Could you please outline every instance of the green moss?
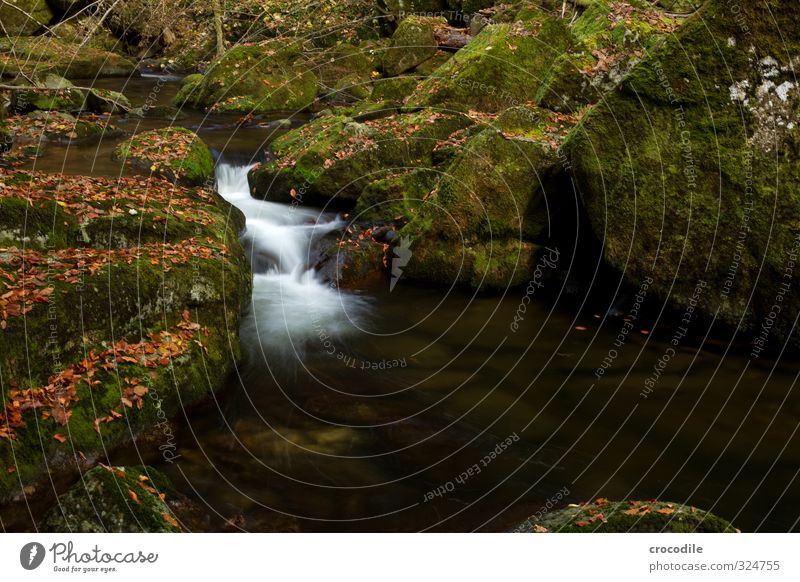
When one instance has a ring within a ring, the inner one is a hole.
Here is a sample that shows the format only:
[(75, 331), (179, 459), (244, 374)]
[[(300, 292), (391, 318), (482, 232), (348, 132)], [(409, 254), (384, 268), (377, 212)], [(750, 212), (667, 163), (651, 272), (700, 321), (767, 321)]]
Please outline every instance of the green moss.
[[(500, 289), (523, 282), (538, 244), (547, 243), (548, 211), (544, 187), (557, 166), (557, 157), (547, 141), (535, 141), (527, 135), (517, 138), (490, 127), (470, 139), (443, 174), (442, 178), (401, 234), (413, 240), (414, 256), (404, 272), (411, 278), (442, 284), (458, 283), (475, 288)], [(536, 123), (513, 113), (505, 116), (504, 125), (508, 130), (522, 125), (529, 134)]]
[(7, 152), (11, 147), (13, 140), (13, 135), (6, 125), (6, 124), (0, 121), (0, 154)]
[[(800, 181), (796, 157), (800, 140), (793, 122), (800, 98), (786, 55), (800, 52), (798, 37), (789, 33), (798, 25), (786, 12), (786, 2), (742, 6), (741, 20), (731, 18), (725, 2), (713, 0), (630, 73), (621, 87), (590, 112), (569, 139), (575, 179), (597, 235), (605, 241), (605, 258), (636, 286), (644, 277), (653, 276), (652, 293), (681, 309), (691, 302), (698, 283), (705, 280), (709, 289), (699, 297), (698, 317), (713, 317), (744, 329), (760, 325), (778, 296), (781, 281), (797, 282), (800, 272), (787, 270), (799, 231), (800, 201), (794, 194)], [(800, 308), (800, 299), (787, 297), (771, 335), (779, 339), (785, 337)], [(783, 98), (775, 92), (778, 85), (787, 90)], [(782, 176), (777, 189), (774, 176)]]
[(423, 199), (433, 188), (439, 177), (439, 172), (433, 169), (422, 168), (407, 171), (374, 181), (367, 185), (359, 198), (356, 206), (351, 213), (351, 219), (357, 222), (362, 221), (380, 221), (388, 219), (411, 219), (422, 204)]
[(512, 531), (520, 533), (671, 533), (735, 533), (736, 529), (727, 521), (710, 513), (693, 507), (675, 503), (651, 501), (611, 502), (604, 500), (599, 500), (593, 503), (578, 505), (572, 505), (566, 508), (549, 512), (538, 518), (529, 518)]
[(180, 89), (172, 101), (172, 106), (179, 107), (188, 106), (190, 107), (195, 106), (197, 99), (197, 92), (203, 80), (203, 74), (192, 74), (187, 76), (182, 80)]
[(16, 0), (12, 3), (0, 3), (0, 20), (3, 24), (3, 33), (12, 36), (22, 36), (36, 33), (53, 20), (54, 16), (46, 0)]
[(262, 166), (250, 174), (251, 184), (259, 195), (272, 200), (291, 200), (288, 195), (293, 190), (301, 195), (305, 203), (311, 204), (332, 202), (342, 206), (353, 206), (365, 186), (373, 181), (407, 168), (432, 167), (433, 153), (437, 144), (458, 130), (470, 125), (471, 121), (465, 116), (444, 114), (424, 110), (414, 113), (387, 116), (376, 120), (359, 123), (345, 116), (325, 116), (278, 138), (272, 145), (276, 160)]
[(488, 111), (498, 111), (514, 105), (525, 103), (534, 99), (553, 61), (573, 44), (573, 39), (564, 22), (541, 11), (537, 17), (525, 23), (487, 25), (464, 49), (459, 51), (429, 78), (423, 82), (409, 104), (434, 106), (439, 105), (463, 109), (474, 109)]
[(197, 87), (196, 104), (223, 112), (262, 113), (281, 111), (294, 111), (304, 109), (312, 104), (317, 94), (316, 75), (304, 66), (293, 64), (301, 54), (301, 43), (281, 40), (257, 46), (238, 46), (231, 49), (213, 63)]
[(169, 496), (174, 492), (169, 480), (157, 470), (147, 466), (132, 466), (128, 467), (98, 467), (85, 473), (79, 482), (58, 498), (57, 505), (48, 512), (41, 527), (43, 531), (61, 533), (104, 533), (108, 532), (149, 533), (176, 533), (181, 531), (172, 512), (160, 495)]
[[(0, 439), (0, 499), (5, 501), (20, 487), (42, 480), (47, 466), (53, 472), (82, 466), (66, 451), (79, 450), (90, 456), (149, 433), (160, 439), (158, 426), (188, 404), (202, 400), (221, 385), (239, 354), (237, 317), (250, 296), (250, 270), (237, 237), (244, 225), (243, 216), (217, 196), (156, 182), (148, 184), (134, 180), (106, 182), (82, 177), (81, 187), (89, 187), (98, 196), (111, 191), (115, 196), (92, 202), (94, 216), (78, 220), (68, 208), (51, 200), (29, 202), (8, 196), (0, 197), (0, 247), (13, 246), (49, 251), (74, 247), (110, 250), (131, 248), (130, 260), (115, 260), (96, 270), (79, 270), (77, 283), (62, 281), (54, 276), (62, 271), (52, 266), (47, 284), (55, 289), (46, 303), (36, 303), (26, 317), (10, 317), (0, 335), (0, 367), (5, 387), (42, 387), (60, 367), (78, 363), (90, 353), (99, 354), (121, 339), (134, 344), (181, 321), (183, 310), (189, 310), (192, 320), (210, 331), (196, 336), (205, 345), (190, 344), (186, 352), (165, 365), (146, 367), (137, 362), (119, 361), (115, 370), (96, 369), (93, 387), (81, 381), (77, 387), (78, 401), (70, 404), (72, 415), (66, 427), (42, 416), (34, 409), (22, 416), (27, 427), (15, 429), (15, 440)], [(58, 185), (71, 187), (69, 180), (43, 180), (40, 176), (19, 172), (2, 176), (9, 189), (35, 182), (40, 190), (74, 203)], [(141, 409), (124, 407), (120, 401), (126, 378), (137, 377), (148, 390)], [(132, 250), (148, 244), (164, 245), (165, 261), (152, 261), (148, 254), (137, 258)], [(99, 425), (102, 435), (95, 430), (94, 419), (108, 415), (112, 409), (125, 414), (125, 418)], [(227, 248), (227, 254), (205, 257), (190, 250), (189, 243), (212, 249)], [(167, 243), (186, 250), (179, 262), (170, 261)], [(6, 270), (8, 257), (0, 253), (0, 263)], [(70, 442), (61, 443), (53, 437), (61, 433)], [(109, 210), (122, 207), (127, 210), (113, 215)], [(10, 395), (4, 387), (3, 405)]]
[(383, 67), (385, 72), (392, 77), (412, 69), (435, 55), (438, 49), (438, 45), (434, 33), (435, 26), (446, 25), (445, 19), (412, 15), (402, 20), (392, 37), (391, 44), (384, 54)]
[(145, 171), (158, 174), (172, 181), (185, 185), (201, 185), (212, 179), (214, 174), (214, 160), (208, 148), (193, 131), (183, 128), (171, 127), (141, 133), (118, 145), (115, 152), (118, 157)]
[(67, 78), (90, 78), (106, 76), (129, 76), (135, 74), (136, 68), (133, 62), (118, 55), (88, 46), (81, 47), (77, 44), (68, 43), (53, 37), (39, 36), (30, 37), (0, 38), (0, 77), (15, 77), (21, 73), (34, 77), (51, 73), (55, 73)]
[(415, 77), (405, 76), (403, 77), (398, 77), (381, 79), (375, 82), (370, 96), (370, 100), (377, 103), (378, 102), (388, 101), (400, 104), (407, 97), (413, 93), (417, 84), (417, 80)]

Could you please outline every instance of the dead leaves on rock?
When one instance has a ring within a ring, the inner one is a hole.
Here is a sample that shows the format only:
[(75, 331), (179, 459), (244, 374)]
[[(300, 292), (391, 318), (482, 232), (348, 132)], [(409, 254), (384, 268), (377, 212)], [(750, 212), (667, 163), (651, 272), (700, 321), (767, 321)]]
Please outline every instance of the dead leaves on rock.
[[(168, 330), (150, 333), (150, 339), (132, 344), (124, 340), (117, 341), (109, 349), (98, 352), (90, 351), (87, 357), (79, 362), (71, 364), (62, 371), (50, 377), (46, 386), (22, 390), (12, 387), (8, 394), (9, 398), (0, 417), (0, 438), (15, 439), (14, 429), (26, 426), (23, 416), (26, 411), (42, 409), (41, 420), (53, 419), (61, 426), (67, 425), (71, 416), (70, 405), (79, 400), (77, 389), (81, 381), (90, 387), (103, 383), (94, 376), (103, 372), (116, 371), (123, 376), (126, 386), (121, 390), (120, 406), (141, 409), (143, 405), (143, 398), (149, 390), (138, 377), (128, 378), (124, 377), (124, 365), (133, 364), (152, 369), (170, 365), (173, 360), (184, 355), (194, 346), (207, 351), (206, 345), (198, 338), (209, 335), (209, 331), (191, 320), (188, 311), (184, 311), (180, 322)], [(111, 422), (123, 416), (117, 409), (111, 409), (108, 414), (94, 420), (95, 431), (99, 432), (102, 424)]]
[(108, 179), (104, 178), (22, 171), (12, 171), (0, 169), (0, 198), (17, 198), (25, 201), (32, 206), (56, 202), (65, 214), (74, 215), (83, 223), (102, 217), (115, 217), (127, 215), (147, 214), (140, 219), (163, 223), (170, 217), (186, 222), (209, 226), (213, 221), (212, 215), (198, 205), (198, 201), (210, 205), (214, 205), (214, 198), (208, 190), (201, 188), (186, 188), (178, 186), (167, 180), (155, 177)]

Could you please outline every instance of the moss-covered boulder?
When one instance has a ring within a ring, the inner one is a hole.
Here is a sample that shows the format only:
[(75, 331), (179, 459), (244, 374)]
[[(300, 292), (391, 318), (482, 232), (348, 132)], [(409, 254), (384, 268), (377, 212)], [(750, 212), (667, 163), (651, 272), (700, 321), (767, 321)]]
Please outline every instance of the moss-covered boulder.
[(129, 113), (132, 109), (132, 105), (126, 96), (119, 92), (106, 89), (96, 88), (92, 88), (86, 95), (86, 107), (91, 111), (98, 114), (109, 113), (122, 114)]
[(294, 63), (302, 54), (302, 47), (299, 41), (277, 40), (254, 46), (237, 46), (213, 62), (196, 89), (197, 94), (193, 102), (202, 107), (221, 112), (254, 113), (264, 113), (280, 111), (298, 111), (306, 108), (313, 103), (317, 95), (317, 79), (314, 73), (305, 66)]
[(299, 67), (304, 68), (314, 73), (317, 78), (319, 97), (330, 100), (350, 102), (363, 99), (369, 96), (372, 88), (371, 83), (375, 70), (376, 60), (374, 47), (372, 43), (361, 44), (357, 46), (347, 43), (340, 43), (320, 51), (315, 50), (306, 52), (294, 63)]
[(572, 45), (574, 40), (564, 20), (553, 16), (542, 10), (532, 18), (510, 24), (489, 24), (464, 48), (459, 51), (419, 86), (409, 105), (439, 106), (464, 110), (472, 109), (494, 112), (534, 100), (554, 60), (567, 51)]
[(355, 222), (379, 222), (387, 219), (405, 221), (412, 219), (423, 202), (425, 197), (431, 192), (441, 175), (442, 170), (434, 168), (419, 168), (415, 169), (405, 169), (373, 181), (366, 186), (360, 196), (357, 203), (350, 216)]
[(409, 16), (402, 21), (393, 35), (390, 44), (384, 55), (383, 66), (386, 73), (391, 76), (395, 76), (415, 68), (420, 64), (433, 56), (437, 53), (438, 47), (434, 32), (437, 25), (446, 25), (445, 19), (440, 17)]
[(136, 67), (133, 62), (116, 54), (89, 46), (80, 47), (78, 44), (65, 42), (57, 38), (45, 36), (29, 37), (0, 38), (0, 77), (16, 77), (22, 73), (31, 78), (54, 73), (70, 79), (118, 76), (124, 77), (136, 74)]
[(46, 0), (15, 0), (11, 2), (0, 3), (0, 21), (3, 25), (0, 34), (6, 34), (10, 36), (22, 36), (34, 34), (50, 23), (54, 15)]
[[(570, 195), (549, 187), (551, 178), (561, 170), (557, 148), (567, 131), (570, 120), (546, 111), (517, 107), (506, 111), (479, 133), (462, 144), (458, 141), (455, 156), (449, 166), (441, 168), (442, 177), (400, 234), (413, 242), (413, 256), (404, 271), (408, 277), (444, 285), (456, 283), (474, 288), (500, 289), (524, 283), (545, 246), (553, 244), (552, 224), (566, 211), (574, 216), (575, 208)], [(557, 261), (558, 252), (546, 250), (551, 262)]]
[(352, 207), (367, 184), (404, 168), (432, 167), (435, 146), (457, 131), (473, 123), (467, 116), (445, 114), (429, 110), (423, 110), (418, 112), (384, 117), (359, 123), (347, 116), (335, 115), (322, 117), (301, 128), (291, 131), (275, 140), (272, 145), (274, 160), (251, 172), (250, 180), (256, 194), (268, 200), (290, 201), (300, 195), (305, 203)]
[(570, 138), (573, 173), (597, 236), (604, 241), (605, 259), (635, 285), (652, 276), (651, 292), (660, 300), (668, 300), (687, 315), (690, 322), (703, 318), (726, 322), (740, 329), (758, 329), (753, 355), (787, 335), (800, 309), (800, 297), (786, 291), (800, 282), (800, 270), (795, 268), (800, 232), (800, 168), (796, 162), (800, 146), (800, 95), (790, 55), (800, 54), (800, 35), (788, 1), (742, 4), (740, 17), (733, 18), (725, 1), (711, 0), (630, 73), (620, 87), (588, 113)]
[(31, 494), (47, 475), (82, 470), (118, 445), (146, 437), (157, 442), (170, 459), (178, 455), (167, 420), (188, 404), (203, 400), (220, 387), (239, 355), (238, 322), (241, 309), (250, 299), (251, 272), (238, 239), (245, 218), (210, 189), (180, 187), (161, 179), (133, 178), (109, 179), (0, 170), (0, 370), (4, 383), (0, 423), (0, 502), (18, 498), (20, 488)]
[(181, 531), (178, 520), (166, 502), (166, 497), (174, 490), (167, 478), (157, 470), (147, 466), (112, 467), (102, 466), (90, 470), (81, 477), (80, 481), (59, 497), (57, 503), (45, 516), (39, 530), (56, 533), (176, 533)]
[(214, 160), (207, 146), (193, 131), (183, 128), (171, 127), (141, 133), (118, 145), (115, 151), (115, 155), (140, 170), (154, 174), (183, 185), (201, 185), (213, 179), (214, 173)]
[(172, 100), (172, 105), (179, 108), (184, 106), (193, 107), (198, 106), (198, 90), (203, 80), (203, 74), (191, 74), (182, 79), (180, 88), (178, 92)]
[(70, 114), (57, 111), (40, 111), (36, 110), (26, 115), (16, 115), (8, 119), (8, 125), (12, 128), (20, 143), (33, 144), (39, 144), (45, 142), (52, 142), (67, 143), (77, 141), (85, 141), (99, 140), (104, 137), (115, 137), (122, 133), (117, 127), (110, 123), (109, 119), (90, 114), (82, 114), (76, 117)]
[(684, 504), (654, 501), (633, 501), (615, 502), (597, 498), (594, 502), (579, 505), (574, 504), (562, 509), (548, 512), (529, 518), (511, 531), (518, 533), (736, 533), (736, 529), (727, 521), (708, 512)]
[(559, 111), (572, 112), (587, 104), (599, 101), (605, 94), (614, 89), (644, 56), (655, 49), (667, 35), (673, 33), (683, 21), (668, 12), (656, 8), (651, 3), (631, 2), (623, 4), (599, 0), (592, 3), (570, 27), (576, 41), (569, 50), (557, 56), (545, 76), (545, 81), (540, 87), (535, 99), (538, 105)]
[(44, 79), (33, 86), (24, 86), (12, 92), (11, 106), (13, 111), (23, 113), (35, 110), (51, 111), (60, 111), (70, 113), (82, 111), (86, 105), (86, 97), (83, 91), (76, 89), (70, 81), (54, 74), (47, 74)]

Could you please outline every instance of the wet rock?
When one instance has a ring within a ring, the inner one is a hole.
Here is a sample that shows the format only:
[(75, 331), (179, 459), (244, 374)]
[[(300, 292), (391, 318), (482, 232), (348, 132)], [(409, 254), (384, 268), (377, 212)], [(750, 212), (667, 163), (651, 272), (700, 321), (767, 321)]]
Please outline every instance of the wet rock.
[(316, 254), (319, 257), (314, 266), (322, 279), (341, 289), (367, 288), (385, 283), (387, 277), (386, 264), (387, 245), (372, 239), (371, 229), (363, 230), (357, 227), (351, 227), (345, 234), (325, 236), (318, 244)]
[(106, 89), (94, 88), (86, 94), (86, 104), (89, 110), (97, 114), (108, 113), (117, 113), (115, 114), (129, 113), (132, 108), (130, 101), (121, 93)]
[(146, 466), (116, 467), (101, 466), (93, 469), (84, 474), (79, 482), (58, 498), (58, 502), (45, 517), (41, 529), (46, 532), (71, 533), (139, 533), (175, 533), (181, 531), (178, 521), (166, 501), (168, 493), (173, 493), (173, 489), (167, 478), (155, 469)]
[(570, 506), (530, 517), (511, 531), (518, 533), (661, 533), (665, 532), (678, 533), (733, 533), (737, 531), (729, 522), (708, 512), (684, 504), (655, 501), (632, 501), (616, 502), (599, 499), (591, 503)]

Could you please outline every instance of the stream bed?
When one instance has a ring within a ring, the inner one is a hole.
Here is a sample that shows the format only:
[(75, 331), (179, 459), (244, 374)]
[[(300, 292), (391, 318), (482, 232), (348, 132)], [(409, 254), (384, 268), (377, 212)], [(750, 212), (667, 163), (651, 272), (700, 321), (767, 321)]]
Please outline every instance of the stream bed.
[[(526, 290), (516, 288), (496, 297), (418, 286), (406, 280), (364, 292), (338, 291), (306, 269), (313, 239), (346, 226), (346, 218), (314, 209), (258, 201), (248, 196), (246, 166), (257, 159), (276, 132), (266, 127), (239, 128), (235, 118), (191, 112), (175, 123), (193, 129), (217, 152), (219, 193), (245, 213), (249, 222), (243, 238), (255, 268), (254, 300), (240, 328), (244, 359), (225, 387), (208, 403), (185, 411), (178, 421), (177, 461), (167, 464), (157, 453), (139, 460), (132, 450), (115, 453), (114, 463), (147, 461), (171, 476), (177, 488), (198, 502), (211, 517), (209, 529), (234, 528), (256, 531), (503, 531), (558, 497), (561, 503), (593, 499), (655, 498), (694, 505), (723, 516), (745, 531), (797, 531), (800, 403), (796, 355), (748, 360), (744, 339), (730, 344), (698, 327), (669, 358), (652, 390), (648, 380), (669, 349), (673, 331), (667, 322), (637, 323), (622, 348), (614, 346), (624, 320), (604, 306), (556, 293), (554, 301), (531, 301), (513, 326)], [(127, 172), (110, 156), (117, 139), (94, 145), (51, 146), (30, 167), (43, 171), (116, 176)], [(177, 82), (153, 77), (126, 81), (102, 80), (99, 85), (122, 91), (135, 103), (166, 104), (177, 89)], [(129, 133), (169, 124), (162, 120), (130, 120), (119, 126)], [(617, 297), (615, 311), (628, 313), (634, 297)], [(610, 362), (600, 380), (595, 374), (604, 362)], [(615, 286), (617, 281), (598, 281), (593, 284)]]

